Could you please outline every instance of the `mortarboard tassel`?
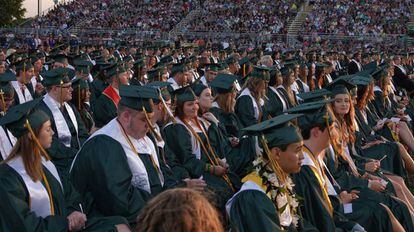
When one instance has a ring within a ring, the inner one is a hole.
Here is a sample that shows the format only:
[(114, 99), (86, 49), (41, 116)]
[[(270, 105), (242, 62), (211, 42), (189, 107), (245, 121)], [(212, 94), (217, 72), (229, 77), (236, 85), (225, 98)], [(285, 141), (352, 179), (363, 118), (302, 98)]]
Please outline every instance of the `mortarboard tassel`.
[(5, 102), (3, 89), (0, 89), (0, 94), (2, 106), (3, 107), (1, 113), (3, 115), (3, 117), (6, 112), (6, 104)]

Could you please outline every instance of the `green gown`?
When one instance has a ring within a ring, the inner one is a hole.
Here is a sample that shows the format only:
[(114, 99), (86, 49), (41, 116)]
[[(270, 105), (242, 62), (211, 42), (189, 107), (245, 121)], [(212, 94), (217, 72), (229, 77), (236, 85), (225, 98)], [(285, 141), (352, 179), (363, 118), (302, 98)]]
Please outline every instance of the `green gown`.
[[(167, 125), (164, 129), (164, 139), (170, 151), (167, 160), (168, 165), (170, 166), (177, 177), (181, 179), (188, 178), (202, 178), (207, 183), (208, 187), (215, 195), (214, 199), (215, 199), (214, 205), (223, 210), (224, 206), (227, 201), (234, 193), (225, 180), (221, 177), (205, 172), (205, 165), (210, 162), (206, 154), (201, 150), (200, 158), (199, 160), (193, 152), (190, 132), (186, 128), (184, 125), (178, 123)], [(229, 173), (228, 175), (235, 190), (240, 185), (238, 177)], [(206, 144), (206, 139), (203, 133), (198, 133), (203, 142)]]
[(285, 231), (289, 231), (293, 232), (298, 231), (318, 231), (317, 229), (302, 219), (300, 217), (298, 224), (298, 228), (296, 228), (292, 225), (287, 228), (281, 227), (279, 216), (277, 215), (278, 210), (272, 201), (259, 186), (255, 187), (249, 187), (245, 184), (240, 191), (233, 196), (229, 201), (226, 206), (231, 226), (234, 230), (240, 232), (259, 231), (264, 232)]
[(66, 147), (63, 143), (59, 141), (58, 133), (52, 112), (48, 106), (42, 101), (39, 105), (38, 108), (47, 114), (51, 121), (52, 130), (56, 133), (53, 135), (51, 147), (46, 150), (50, 156), (52, 161), (58, 170), (62, 179), (68, 174), (70, 166), (77, 152), (83, 144), (87, 139), (89, 135), (84, 125), (79, 113), (75, 107), (69, 103), (69, 105), (73, 111), (76, 118), (78, 128), (78, 132), (77, 132), (66, 110), (63, 111), (63, 116), (68, 126), (72, 136), (71, 139), (70, 147)]
[(161, 192), (163, 188), (160, 183), (157, 172), (151, 162), (148, 154), (140, 154), (140, 157), (145, 166), (150, 184), (151, 190), (151, 194), (143, 189), (133, 186), (131, 182), (133, 176), (128, 163), (124, 149), (120, 143), (111, 137), (107, 135), (100, 134), (95, 136), (86, 142), (78, 154), (73, 164), (71, 172), (71, 180), (74, 186), (84, 197), (94, 214), (107, 216), (118, 215), (125, 217), (131, 226), (135, 226), (137, 217), (140, 211), (151, 197)]
[(253, 101), (250, 96), (246, 95), (239, 97), (236, 102), (235, 108), (235, 112), (239, 119), (241, 123), (242, 128), (250, 126), (254, 124), (256, 124), (260, 121), (255, 117), (255, 111), (253, 103)]
[(104, 126), (113, 119), (117, 116), (117, 107), (113, 101), (107, 96), (103, 94), (101, 94), (91, 107), (93, 112), (94, 119), (96, 127), (100, 128)]
[[(272, 89), (268, 88), (266, 96), (267, 96), (263, 109), (263, 118), (265, 119), (269, 119), (277, 116), (283, 114), (283, 104), (280, 98), (279, 97)], [(275, 91), (277, 91), (276, 88)]]
[[(24, 230), (13, 230), (16, 231), (67, 231), (68, 225), (66, 217), (74, 211), (81, 211), (79, 204), (77, 193), (72, 189), (68, 188), (63, 192), (61, 185), (49, 171), (47, 168), (43, 167), (44, 172), (52, 193), (55, 212), (55, 215), (44, 218), (37, 216), (35, 212), (31, 211), (29, 202), (30, 196), (22, 177), (12, 168), (7, 164), (0, 164), (0, 186), (2, 186), (4, 196), (1, 208), (5, 207), (5, 210), (0, 210), (1, 218), (7, 217), (9, 221), (15, 221), (21, 223), (12, 226), (24, 228)], [(128, 223), (125, 219), (117, 216), (113, 217), (96, 217), (88, 215), (84, 231), (109, 231), (113, 232), (117, 231), (115, 225)], [(2, 230), (10, 225), (1, 223), (2, 232), (10, 230)], [(13, 218), (9, 217), (13, 214)], [(45, 186), (44, 182), (41, 183)], [(63, 185), (67, 187), (69, 185)]]
[(108, 85), (108, 84), (99, 79), (94, 79), (90, 84), (90, 91), (91, 93), (90, 100), (92, 106), (98, 98), (102, 95), (102, 93)]

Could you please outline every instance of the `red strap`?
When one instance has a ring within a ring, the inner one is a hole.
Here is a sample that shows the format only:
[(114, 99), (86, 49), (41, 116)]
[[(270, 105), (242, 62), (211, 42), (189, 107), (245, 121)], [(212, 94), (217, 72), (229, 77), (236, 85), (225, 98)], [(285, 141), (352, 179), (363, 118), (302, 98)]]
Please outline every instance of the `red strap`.
[(119, 95), (116, 91), (112, 86), (108, 86), (103, 92), (103, 94), (113, 101), (113, 102), (115, 105), (117, 107), (120, 100), (120, 96)]

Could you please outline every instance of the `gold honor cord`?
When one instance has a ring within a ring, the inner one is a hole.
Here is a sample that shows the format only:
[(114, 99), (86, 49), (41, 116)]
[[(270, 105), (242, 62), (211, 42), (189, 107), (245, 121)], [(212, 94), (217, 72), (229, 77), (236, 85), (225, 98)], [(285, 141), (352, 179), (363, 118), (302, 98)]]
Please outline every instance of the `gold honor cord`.
[(246, 64), (243, 64), (243, 79), (246, 75)]
[(142, 106), (142, 111), (144, 112), (145, 118), (151, 132), (156, 138), (156, 139), (158, 142), (162, 141), (162, 139), (158, 132), (156, 131), (155, 130), (154, 126), (151, 122), (148, 114), (144, 106)]
[(2, 107), (2, 112), (0, 113), (5, 114), (6, 112), (6, 105), (4, 95), (3, 89), (0, 89), (0, 94), (1, 102), (3, 109)]
[(312, 152), (305, 146), (302, 148), (306, 151), (305, 152), (309, 154), (309, 156), (317, 168), (321, 171), (322, 175), (323, 176), (321, 176), (316, 168), (312, 166), (309, 166), (317, 179), (319, 184), (328, 210), (331, 216), (332, 218), (333, 216), (333, 207), (328, 194), (327, 189), (327, 183), (323, 184), (322, 178), (326, 177), (325, 176), (323, 169), (321, 169), (321, 168), (318, 161), (317, 160), (314, 156)]
[(80, 112), (81, 109), (81, 89), (79, 84), (78, 89), (78, 108)]
[[(214, 151), (212, 148), (207, 135), (199, 123), (197, 121), (197, 125), (200, 129), (206, 138), (207, 143), (210, 151), (211, 152), (209, 155), (209, 152), (204, 143), (200, 137), (188, 123), (184, 120), (183, 121), (183, 122), (194, 136), (199, 143), (204, 152), (212, 165), (221, 166), (218, 160), (219, 160)], [(233, 192), (236, 192), (234, 187), (231, 182), (229, 178), (225, 173), (222, 177), (226, 182)]]
[[(33, 140), (47, 161), (51, 160), (49, 156), (35, 135), (35, 134), (27, 118), (24, 127), (28, 129), (30, 134), (31, 134)], [(43, 170), (42, 171), (42, 179), (44, 183), (49, 196), (49, 200), (51, 211), (51, 215), (55, 215), (54, 205), (53, 201), (53, 197), (51, 189), (48, 181)], [(29, 206), (31, 204), (30, 200), (29, 202)]]
[[(130, 139), (121, 123), (120, 123), (118, 119), (116, 119), (119, 125), (120, 125), (121, 131), (123, 135), (130, 147), (134, 154), (140, 158), (139, 156), (140, 156), (138, 152)], [(160, 176), (161, 171), (160, 171), (158, 166), (156, 164), (151, 154), (149, 154), (152, 164), (156, 170), (159, 176)]]
[(264, 135), (262, 133), (261, 137), (261, 141), (265, 154), (267, 154), (267, 156), (270, 162), (272, 170), (273, 170), (282, 183), (285, 183), (287, 178), (287, 175), (282, 169), (279, 165), (277, 161), (273, 159), (271, 152), (268, 146), (267, 141)]

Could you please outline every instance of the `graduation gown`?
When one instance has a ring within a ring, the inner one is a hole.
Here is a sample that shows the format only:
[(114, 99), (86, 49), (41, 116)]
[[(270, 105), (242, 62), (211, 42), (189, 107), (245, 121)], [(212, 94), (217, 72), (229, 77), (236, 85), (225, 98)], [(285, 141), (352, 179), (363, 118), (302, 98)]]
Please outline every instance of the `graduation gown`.
[[(214, 205), (221, 209), (223, 209), (226, 202), (234, 193), (228, 182), (225, 181), (223, 177), (214, 175), (205, 171), (206, 164), (211, 164), (207, 154), (204, 151), (186, 126), (180, 123), (173, 124), (172, 123), (165, 125), (164, 132), (166, 145), (168, 146), (171, 151), (170, 155), (167, 159), (167, 163), (172, 169), (174, 173), (177, 172), (179, 178), (203, 178), (207, 184), (207, 187), (215, 193), (215, 200)], [(238, 177), (229, 173), (228, 175), (231, 180), (231, 184), (235, 189), (239, 185), (238, 181), (240, 181)], [(196, 131), (207, 148), (206, 138), (203, 133)]]
[[(81, 211), (77, 197), (76, 192), (69, 188), (64, 188), (70, 186), (65, 184), (63, 190), (60, 180), (56, 178), (57, 173), (54, 173), (43, 165), (43, 170), (52, 194), (54, 210), (55, 214), (46, 216), (47, 213), (43, 216), (37, 214), (33, 208), (35, 204), (32, 199), (26, 184), (21, 175), (13, 168), (7, 164), (0, 164), (0, 186), (4, 189), (1, 208), (6, 207), (5, 211), (0, 211), (0, 218), (8, 217), (7, 221), (14, 221), (20, 223), (12, 226), (17, 227), (21, 229), (15, 231), (60, 231), (64, 232), (68, 230), (68, 223), (66, 217), (74, 211)], [(109, 231), (113, 232), (117, 231), (114, 225), (121, 224), (125, 224), (126, 220), (121, 217), (108, 217), (104, 218), (94, 217), (88, 215), (88, 219), (85, 225), (84, 231)], [(2, 230), (9, 225), (1, 223), (2, 232), (11, 230)], [(46, 185), (42, 179), (41, 184), (46, 192)], [(48, 200), (44, 203), (49, 204)], [(36, 195), (40, 194), (37, 191)], [(10, 218), (11, 214), (14, 217)]]
[(101, 96), (103, 92), (108, 86), (108, 84), (104, 82), (103, 81), (98, 79), (94, 79), (90, 84), (90, 90), (91, 94), (90, 99), (91, 105), (93, 105), (97, 99)]
[(78, 191), (84, 197), (88, 207), (94, 214), (107, 216), (118, 215), (125, 217), (131, 226), (135, 226), (137, 216), (148, 200), (159, 193), (163, 190), (163, 176), (159, 173), (160, 165), (158, 159), (158, 154), (152, 154), (156, 147), (150, 148), (149, 138), (144, 136), (144, 140), (138, 140), (131, 139), (139, 156), (131, 150), (126, 140), (116, 119), (114, 119), (103, 128), (94, 133), (92, 137), (88, 140), (79, 152), (74, 161), (70, 172), (71, 180), (74, 186)]
[(348, 65), (348, 74), (351, 75), (356, 73), (362, 71), (363, 68), (361, 64), (355, 60), (353, 58), (350, 63)]
[(247, 88), (245, 88), (237, 99), (235, 107), (235, 112), (238, 117), (239, 117), (242, 127), (247, 127), (251, 125), (256, 124), (261, 121), (262, 121), (262, 108), (264, 104), (264, 101), (257, 102), (251, 94), (250, 90)]
[(96, 127), (100, 128), (106, 125), (106, 124), (117, 116), (117, 106), (120, 100), (120, 98), (119, 94), (116, 90), (116, 89), (110, 86), (108, 86), (102, 93), (93, 105), (91, 105), (92, 107), (93, 114)]
[(287, 100), (284, 96), (280, 91), (280, 90), (273, 87), (268, 87), (267, 94), (267, 98), (264, 105), (263, 110), (263, 116), (265, 120), (275, 117), (282, 114), (286, 111), (289, 107)]
[[(38, 108), (44, 112), (49, 116), (51, 123), (52, 128), (55, 133), (52, 138), (52, 142), (51, 147), (47, 149), (47, 151), (58, 170), (61, 176), (65, 177), (68, 172), (73, 159), (80, 148), (89, 136), (88, 132), (85, 127), (82, 121), (81, 117), (79, 113), (75, 107), (68, 102), (66, 106), (62, 111), (63, 119), (64, 121), (57, 123), (56, 119), (54, 118), (54, 114), (47, 104), (43, 101), (39, 104)], [(62, 129), (56, 127), (61, 123), (66, 123), (70, 133), (70, 144), (65, 145), (63, 141), (59, 138), (59, 134)], [(73, 113), (72, 118), (70, 111), (71, 109)], [(72, 121), (73, 115), (76, 120)], [(67, 107), (70, 107), (69, 111)]]
[(17, 140), (5, 126), (0, 126), (0, 161), (2, 161), (6, 159), (10, 153), (14, 145)]
[(408, 76), (408, 73), (406, 69), (403, 65), (394, 65), (394, 73), (393, 80), (394, 82), (398, 87), (406, 89), (408, 93), (412, 93), (410, 92), (414, 91), (414, 79), (410, 79)]
[(244, 183), (240, 191), (235, 194), (226, 204), (226, 209), (229, 216), (231, 226), (234, 230), (239, 232), (260, 231), (266, 232), (283, 231), (295, 232), (296, 231), (318, 231), (317, 229), (308, 223), (304, 223), (303, 219), (299, 217), (298, 228), (295, 228), (292, 224), (287, 227), (282, 227), (278, 213), (279, 209), (275, 205), (266, 193), (266, 187), (251, 180), (250, 175), (243, 179)]

